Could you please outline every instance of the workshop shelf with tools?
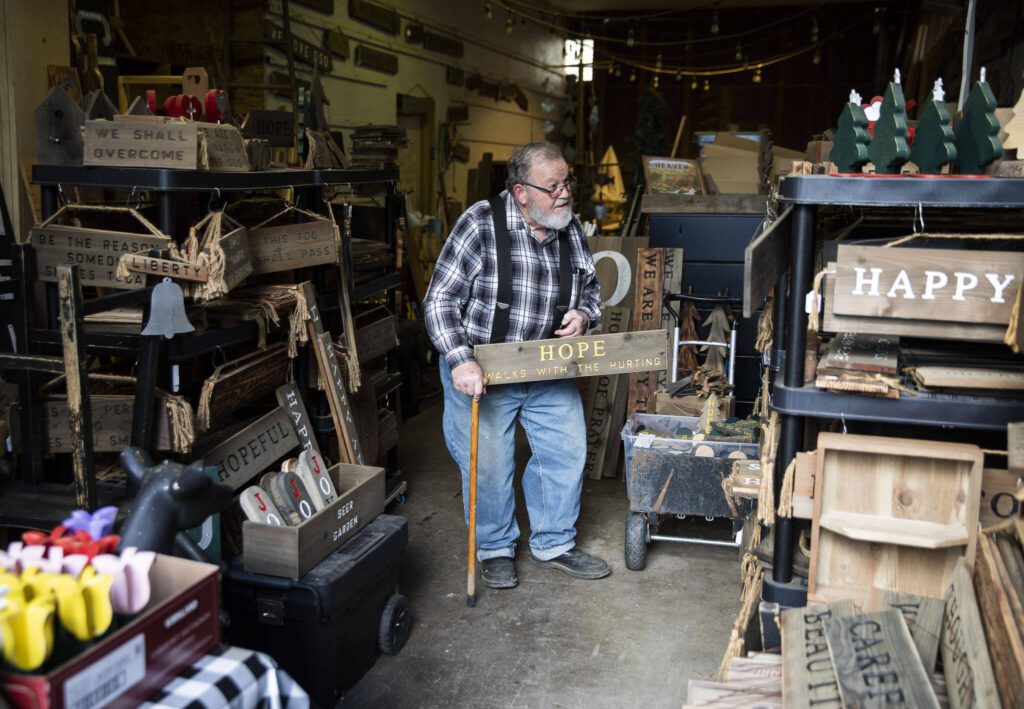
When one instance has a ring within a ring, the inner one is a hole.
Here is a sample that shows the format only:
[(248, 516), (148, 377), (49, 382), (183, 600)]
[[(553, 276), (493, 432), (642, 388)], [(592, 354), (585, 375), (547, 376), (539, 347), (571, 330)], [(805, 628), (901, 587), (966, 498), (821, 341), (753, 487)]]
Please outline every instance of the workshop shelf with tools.
[(1024, 706), (1024, 96), (1021, 4), (966, 0), (680, 3), (626, 0), (310, 0), (210, 1), (0, 0), (0, 618), (0, 705), (16, 707), (585, 707)]

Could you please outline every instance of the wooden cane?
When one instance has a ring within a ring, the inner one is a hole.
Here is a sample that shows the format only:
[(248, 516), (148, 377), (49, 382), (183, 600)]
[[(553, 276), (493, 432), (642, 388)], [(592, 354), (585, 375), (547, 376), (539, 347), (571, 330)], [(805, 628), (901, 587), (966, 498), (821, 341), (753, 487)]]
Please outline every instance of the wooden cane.
[(480, 396), (474, 396), (472, 404), (470, 454), (469, 507), (468, 540), (467, 591), (467, 606), (475, 608), (476, 602), (475, 586), (476, 538), (476, 504), (478, 449), (479, 407)]

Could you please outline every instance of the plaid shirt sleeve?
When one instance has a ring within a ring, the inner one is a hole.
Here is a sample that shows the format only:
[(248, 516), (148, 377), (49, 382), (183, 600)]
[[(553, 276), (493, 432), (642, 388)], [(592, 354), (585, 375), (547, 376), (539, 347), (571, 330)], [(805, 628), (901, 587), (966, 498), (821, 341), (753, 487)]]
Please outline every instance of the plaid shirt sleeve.
[(473, 283), (482, 271), (481, 240), (476, 215), (471, 211), (467, 211), (456, 222), (438, 257), (433, 275), (423, 304), (426, 327), (432, 344), (446, 359), (451, 369), (474, 360), (472, 343), (462, 324), (462, 317), (470, 297)]

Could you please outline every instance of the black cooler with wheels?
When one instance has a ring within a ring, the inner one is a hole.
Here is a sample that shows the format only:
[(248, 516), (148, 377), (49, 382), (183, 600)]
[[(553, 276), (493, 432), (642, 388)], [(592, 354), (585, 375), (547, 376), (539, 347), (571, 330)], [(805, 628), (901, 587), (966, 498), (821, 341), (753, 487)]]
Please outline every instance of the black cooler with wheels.
[(298, 581), (243, 571), (240, 556), (231, 561), (223, 583), (223, 607), (230, 618), (224, 640), (231, 644), (262, 651), (273, 657), (308, 693), (316, 704), (329, 708), (371, 668), (379, 652), (396, 654), (407, 638), (412, 618), (406, 597), (396, 594), (400, 561), (409, 536), (405, 518), (381, 514)]

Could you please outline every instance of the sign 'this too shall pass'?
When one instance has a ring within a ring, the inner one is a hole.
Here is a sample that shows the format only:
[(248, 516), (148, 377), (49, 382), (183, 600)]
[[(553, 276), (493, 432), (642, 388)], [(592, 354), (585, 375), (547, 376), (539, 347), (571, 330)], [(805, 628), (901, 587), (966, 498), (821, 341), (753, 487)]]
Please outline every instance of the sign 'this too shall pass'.
[(663, 370), (667, 368), (668, 339), (666, 330), (591, 335), (576, 337), (482, 345), (474, 346), (475, 357), (489, 384), (502, 384)]

